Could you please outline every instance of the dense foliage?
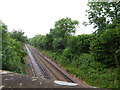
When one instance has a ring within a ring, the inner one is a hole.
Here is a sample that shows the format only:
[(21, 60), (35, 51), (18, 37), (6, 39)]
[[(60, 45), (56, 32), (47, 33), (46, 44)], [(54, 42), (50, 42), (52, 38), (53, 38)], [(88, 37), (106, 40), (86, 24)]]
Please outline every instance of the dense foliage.
[(23, 30), (17, 30), (19, 31), (13, 30), (10, 34), (12, 35), (10, 36), (18, 41), (21, 41), (23, 43), (27, 43), (28, 39), (27, 40), (27, 36), (24, 36), (24, 32), (21, 31)]
[(89, 35), (85, 34), (76, 36), (74, 36), (78, 23), (78, 21), (74, 21), (69, 18), (65, 18), (61, 19), (56, 22), (55, 23), (55, 27), (52, 29), (50, 29), (50, 33), (45, 36), (41, 35), (37, 35), (29, 40), (29, 43), (34, 46), (41, 50), (43, 53), (57, 61), (59, 63), (66, 68), (66, 70), (74, 74), (78, 77), (84, 80), (90, 84), (93, 85), (104, 88), (117, 88), (119, 87), (120, 75), (120, 58), (120, 23), (119, 21), (120, 17), (119, 12), (120, 6), (120, 2), (116, 3), (117, 2), (108, 2), (110, 3), (104, 2), (92, 2), (88, 4), (90, 8), (87, 12), (88, 12), (88, 17), (90, 22), (87, 24), (91, 24), (94, 23), (94, 28), (97, 28), (95, 32)]
[[(93, 24), (92, 23), (94, 24), (94, 28), (98, 27), (97, 28), (101, 30), (97, 30), (99, 31), (102, 30), (101, 31), (105, 29), (106, 28), (108, 24), (114, 23), (115, 21), (120, 19), (120, 12), (119, 14), (120, 8), (120, 2), (116, 3), (118, 2), (108, 2), (110, 3), (106, 2), (99, 2), (93, 3), (95, 2), (89, 2), (88, 5), (90, 8), (88, 11), (87, 9), (89, 21), (89, 24)], [(116, 21), (119, 22), (120, 22), (120, 21)]]
[(120, 1), (118, 2), (92, 2), (88, 3), (88, 6), (91, 8), (86, 12), (88, 12), (89, 24), (94, 24), (94, 28), (98, 27), (97, 28), (97, 29), (95, 33), (92, 35), (94, 35), (94, 39), (91, 42), (91, 51), (93, 54), (95, 58), (95, 60), (102, 62), (104, 64), (108, 65), (110, 67), (115, 67), (115, 66), (119, 68), (120, 60), (118, 59), (119, 57), (119, 52), (118, 52), (120, 48), (120, 11), (119, 13), (120, 9)]
[(37, 47), (37, 48), (41, 48), (47, 50), (56, 51), (60, 52), (64, 50), (67, 46), (67, 41), (68, 37), (69, 37), (73, 34), (75, 33), (77, 25), (78, 25), (78, 21), (74, 20), (72, 20), (69, 18), (64, 18), (60, 20), (59, 19), (56, 23), (55, 21), (55, 27), (52, 29), (50, 29), (50, 33), (45, 36), (41, 35), (37, 35), (32, 39), (29, 40), (31, 44)]
[(0, 22), (0, 31), (2, 34), (0, 38), (1, 38), (1, 41), (0, 41), (2, 49), (0, 55), (2, 55), (2, 68), (3, 70), (7, 70), (19, 73), (25, 73), (25, 68), (24, 68), (26, 52), (24, 50), (24, 45), (21, 41), (17, 41), (17, 39), (11, 38), (14, 36), (13, 33), (11, 37), (11, 34), (7, 31), (7, 27), (4, 23)]
[(120, 26), (118, 26), (112, 29), (107, 29), (106, 31), (101, 34), (96, 35), (93, 41), (91, 41), (91, 45), (90, 49), (91, 47), (91, 52), (92, 52), (95, 58), (95, 60), (99, 61), (104, 64), (105, 64), (110, 67), (117, 67), (117, 64), (118, 66), (120, 62), (119, 59), (119, 53), (116, 51), (119, 51), (120, 47)]

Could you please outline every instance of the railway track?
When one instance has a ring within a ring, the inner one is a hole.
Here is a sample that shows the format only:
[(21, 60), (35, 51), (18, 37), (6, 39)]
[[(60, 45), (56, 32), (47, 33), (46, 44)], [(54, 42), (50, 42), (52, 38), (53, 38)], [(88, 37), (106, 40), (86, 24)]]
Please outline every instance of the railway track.
[[(30, 51), (33, 50), (27, 45), (26, 44), (26, 48), (29, 55), (29, 61), (32, 73), (33, 76), (38, 77), (43, 77), (47, 79), (49, 79), (49, 77), (46, 72), (43, 68), (41, 64), (42, 63), (39, 63), (37, 59), (39, 58), (36, 58), (35, 54), (32, 54), (34, 53)], [(39, 75), (39, 73), (40, 73), (40, 74)]]
[[(85, 85), (79, 81), (70, 76), (70, 75), (60, 68), (56, 63), (52, 61), (41, 53), (36, 49), (29, 45), (26, 45), (27, 50), (29, 55), (31, 55), (30, 58), (32, 57), (32, 59), (30, 61), (32, 70), (35, 76), (40, 77), (42, 76), (43, 77), (47, 79), (51, 79), (55, 80), (64, 81), (75, 83), (77, 83), (81, 84), (81, 85), (86, 87), (86, 85)], [(42, 74), (39, 74), (40, 73)]]
[[(47, 71), (49, 70), (50, 71), (52, 75), (54, 75), (55, 78), (52, 78), (53, 79), (62, 81), (75, 82), (72, 80), (67, 76), (59, 69), (52, 63), (49, 61), (47, 61), (49, 60), (45, 58), (45, 56), (40, 53), (35, 49), (28, 45), (27, 47), (28, 47), (32, 54), (37, 64), (37, 65), (41, 71), (41, 72), (45, 78), (50, 79), (51, 78), (49, 74), (48, 76), (47, 73), (48, 75)], [(42, 64), (43, 66), (44, 63), (44, 67), (45, 67), (47, 68), (43, 68)], [(33, 68), (32, 66), (33, 70), (35, 70), (34, 67)], [(36, 73), (35, 75), (37, 76)]]
[[(43, 59), (41, 59), (42, 61), (48, 69), (51, 71), (51, 72), (56, 77), (57, 80), (63, 80), (63, 81), (73, 82), (74, 83), (75, 81), (72, 80), (70, 77), (67, 76), (62, 72), (62, 70), (59, 69), (58, 67), (55, 66), (53, 63), (50, 62), (50, 61), (48, 61), (48, 59), (45, 58), (45, 56), (42, 55), (41, 53), (38, 52), (37, 50), (35, 50), (37, 54), (41, 56)], [(59, 77), (58, 74), (59, 74)], [(43, 59), (44, 59), (44, 60)], [(48, 65), (49, 64), (49, 65)]]

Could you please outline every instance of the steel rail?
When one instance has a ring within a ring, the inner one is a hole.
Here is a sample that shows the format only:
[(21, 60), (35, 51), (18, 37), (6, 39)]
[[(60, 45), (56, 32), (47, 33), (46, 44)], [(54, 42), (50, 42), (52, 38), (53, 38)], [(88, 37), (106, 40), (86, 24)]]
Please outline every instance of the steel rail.
[(47, 60), (44, 56), (39, 53), (41, 52), (36, 51), (38, 50), (33, 49), (35, 54), (35, 52), (41, 56), (39, 57), (41, 57), (45, 60), (44, 62), (41, 58), (42, 63), (44, 63), (44, 64), (51, 72), (58, 80), (60, 80), (58, 76), (55, 74), (53, 72), (45, 63), (46, 62), (52, 67), (62, 76), (63, 76), (63, 77), (65, 80), (66, 81), (75, 83), (75, 81), (71, 80), (72, 79), (67, 76), (59, 69), (53, 64)]
[[(41, 72), (44, 77), (44, 78), (49, 79), (50, 79), (46, 72), (42, 67), (37, 60), (36, 55), (35, 57), (35, 53), (34, 55), (30, 47), (28, 45), (28, 47), (31, 52), (33, 57), (37, 63), (37, 65), (39, 68)], [(34, 68), (33, 67), (33, 69), (34, 69)], [(35, 74), (35, 71), (34, 72)], [(36, 76), (37, 76), (37, 75), (36, 74)]]

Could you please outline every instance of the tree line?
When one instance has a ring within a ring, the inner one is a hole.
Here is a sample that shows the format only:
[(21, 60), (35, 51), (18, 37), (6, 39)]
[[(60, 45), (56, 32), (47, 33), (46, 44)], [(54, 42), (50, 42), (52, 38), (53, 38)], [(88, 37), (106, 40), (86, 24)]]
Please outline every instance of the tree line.
[(39, 34), (29, 40), (29, 43), (42, 51), (47, 54), (55, 60), (56, 60), (64, 66), (70, 72), (74, 74), (84, 80), (94, 85), (101, 87), (105, 87), (110, 88), (114, 87), (119, 87), (118, 83), (120, 78), (119, 76), (120, 62), (120, 12), (119, 14), (120, 8), (120, 2), (91, 2), (87, 4), (90, 8), (87, 12), (89, 22), (84, 22), (84, 25), (87, 25), (94, 24), (94, 28), (97, 30), (91, 34), (86, 34), (74, 36), (77, 27), (79, 23), (77, 20), (73, 20), (69, 17), (63, 18), (55, 22), (54, 28), (50, 29), (49, 33), (45, 35), (39, 35)]
[(19, 31), (15, 30), (11, 32), (8, 32), (7, 26), (1, 21), (0, 22), (0, 30), (1, 34), (0, 39), (1, 40), (0, 43), (1, 46), (0, 47), (2, 48), (0, 52), (0, 54), (2, 62), (2, 70), (6, 70), (15, 72), (20, 73), (24, 73), (25, 75), (25, 57), (27, 54), (24, 50), (24, 43), (26, 43), (27, 39), (26, 35), (25, 37), (24, 34), (25, 33), (20, 30)]

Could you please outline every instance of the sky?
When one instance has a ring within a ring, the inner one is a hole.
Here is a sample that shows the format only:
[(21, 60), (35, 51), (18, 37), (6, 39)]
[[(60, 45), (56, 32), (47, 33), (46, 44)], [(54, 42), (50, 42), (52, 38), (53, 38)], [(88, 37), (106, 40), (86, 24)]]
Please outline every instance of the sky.
[(30, 38), (31, 38), (38, 34), (44, 35), (50, 32), (50, 28), (54, 28), (54, 23), (62, 18), (68, 17), (72, 19), (73, 20), (78, 20), (80, 24), (79, 23), (79, 27), (76, 32), (76, 35), (85, 34), (89, 34), (93, 32), (94, 31), (93, 26), (89, 26), (85, 27), (85, 26), (81, 24), (85, 21), (89, 21), (88, 20), (87, 16), (85, 16), (86, 12), (84, 11), (90, 8), (87, 5), (88, 0), (52, 0), (0, 0), (0, 18), (4, 24), (5, 23), (8, 26), (8, 30), (11, 31), (14, 29), (16, 30), (21, 29), (25, 32), (25, 36), (26, 35)]

